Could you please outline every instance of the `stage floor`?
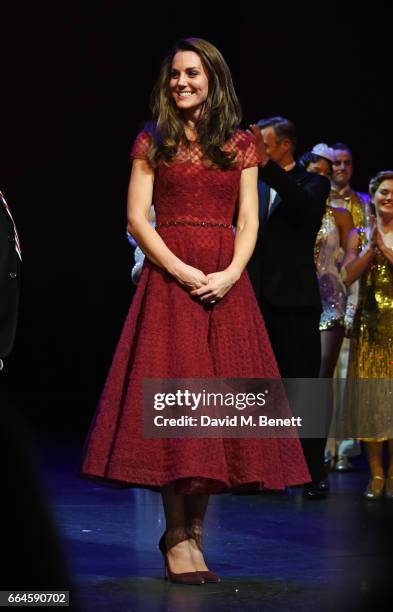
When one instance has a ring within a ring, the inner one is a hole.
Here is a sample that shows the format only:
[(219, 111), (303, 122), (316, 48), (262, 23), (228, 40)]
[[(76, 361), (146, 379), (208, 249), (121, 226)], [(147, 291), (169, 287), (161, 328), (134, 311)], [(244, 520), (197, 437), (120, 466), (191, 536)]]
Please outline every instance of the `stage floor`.
[(206, 516), (205, 554), (209, 567), (221, 576), (222, 583), (195, 587), (169, 584), (163, 580), (163, 562), (156, 545), (165, 527), (159, 494), (150, 491), (130, 489), (114, 490), (76, 477), (81, 449), (51, 446), (45, 450), (42, 467), (49, 500), (74, 583), (73, 588), (83, 611), (156, 612), (228, 612), (234, 610), (293, 611), (390, 610), (392, 606), (388, 598), (392, 566), (392, 549), (393, 501), (368, 502), (361, 497), (368, 477), (363, 458), (356, 459), (353, 473), (330, 475), (331, 492), (328, 500), (312, 501), (302, 499), (302, 488), (293, 488), (284, 493), (213, 496)]

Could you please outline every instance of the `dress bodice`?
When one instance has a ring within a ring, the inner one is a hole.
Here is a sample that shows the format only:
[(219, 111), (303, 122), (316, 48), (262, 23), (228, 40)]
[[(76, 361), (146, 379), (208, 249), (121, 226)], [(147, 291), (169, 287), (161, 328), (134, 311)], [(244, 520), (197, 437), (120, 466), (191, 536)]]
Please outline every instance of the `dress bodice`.
[[(240, 174), (243, 169), (257, 165), (258, 161), (255, 145), (255, 139), (251, 134), (239, 130), (233, 134), (229, 140), (222, 147), (223, 151), (234, 152), (237, 163), (235, 167), (225, 170), (218, 168), (209, 167), (204, 160), (201, 146), (197, 141), (188, 145), (180, 144), (176, 155), (170, 163), (160, 163), (155, 172), (154, 191), (153, 196), (157, 219), (157, 226), (170, 221), (208, 222), (222, 224), (231, 224), (239, 191)], [(151, 136), (146, 132), (141, 132), (136, 139), (131, 156), (133, 158), (146, 158)]]
[[(367, 269), (362, 276), (360, 282), (360, 298), (358, 311), (355, 320), (355, 334), (362, 325), (371, 337), (382, 344), (392, 342), (393, 330), (393, 267), (379, 249), (376, 249), (373, 257)], [(365, 245), (367, 241), (367, 236), (365, 230), (358, 230), (359, 236), (359, 252)]]

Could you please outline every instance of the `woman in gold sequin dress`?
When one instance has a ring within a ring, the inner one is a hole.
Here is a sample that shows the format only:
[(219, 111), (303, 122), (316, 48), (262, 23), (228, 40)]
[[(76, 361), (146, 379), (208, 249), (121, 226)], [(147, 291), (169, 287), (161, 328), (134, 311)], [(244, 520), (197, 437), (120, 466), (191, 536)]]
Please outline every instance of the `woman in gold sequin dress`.
[[(358, 310), (355, 319), (349, 359), (347, 396), (348, 400), (348, 415), (345, 426), (355, 427), (354, 431), (365, 443), (371, 475), (369, 483), (364, 495), (368, 499), (380, 499), (384, 491), (387, 499), (393, 499), (393, 404), (392, 400), (393, 358), (393, 171), (383, 171), (376, 175), (370, 182), (369, 188), (372, 202), (376, 211), (376, 225), (365, 230), (354, 230), (349, 237), (350, 254), (344, 264), (347, 273), (346, 284), (349, 285), (360, 277), (360, 297)], [(384, 440), (389, 444), (390, 465), (385, 479), (382, 456)], [(357, 379), (382, 379), (362, 383)]]

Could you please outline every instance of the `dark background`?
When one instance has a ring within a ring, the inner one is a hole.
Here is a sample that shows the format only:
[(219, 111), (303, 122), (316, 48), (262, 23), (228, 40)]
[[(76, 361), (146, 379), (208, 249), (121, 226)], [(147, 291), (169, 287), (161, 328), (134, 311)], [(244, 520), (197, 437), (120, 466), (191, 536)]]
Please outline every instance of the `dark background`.
[(1, 146), (0, 185), (14, 213), (23, 245), (23, 285), (19, 330), (14, 354), (9, 361), (5, 384), (18, 394), (21, 410), (36, 427), (58, 435), (83, 436), (93, 414), (133, 292), (130, 279), (131, 251), (125, 239), (125, 205), (129, 171), (129, 152), (136, 133), (149, 116), (148, 101), (162, 59), (176, 39), (191, 35), (205, 37), (219, 47), (231, 68), (244, 113), (244, 124), (278, 113), (294, 120), (300, 133), (299, 155), (319, 141), (348, 143), (355, 153), (354, 188), (367, 191), (368, 179), (378, 171), (392, 167), (390, 147), (390, 106), (385, 99), (391, 73), (390, 24), (380, 2), (365, 9), (359, 4), (301, 2), (267, 7), (260, 3), (194, 2), (138, 3), (111, 1), (76, 3), (2, 1), (1, 6)]

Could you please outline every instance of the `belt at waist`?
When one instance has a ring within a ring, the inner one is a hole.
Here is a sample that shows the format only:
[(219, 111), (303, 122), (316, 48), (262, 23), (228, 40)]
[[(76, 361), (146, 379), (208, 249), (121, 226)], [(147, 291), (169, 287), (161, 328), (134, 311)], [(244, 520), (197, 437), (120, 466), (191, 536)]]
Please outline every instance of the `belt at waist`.
[(208, 227), (215, 227), (229, 229), (233, 229), (233, 224), (228, 224), (216, 222), (200, 221), (175, 220), (167, 220), (169, 221), (164, 221), (156, 224), (156, 228), (168, 227), (173, 226), (185, 226)]

